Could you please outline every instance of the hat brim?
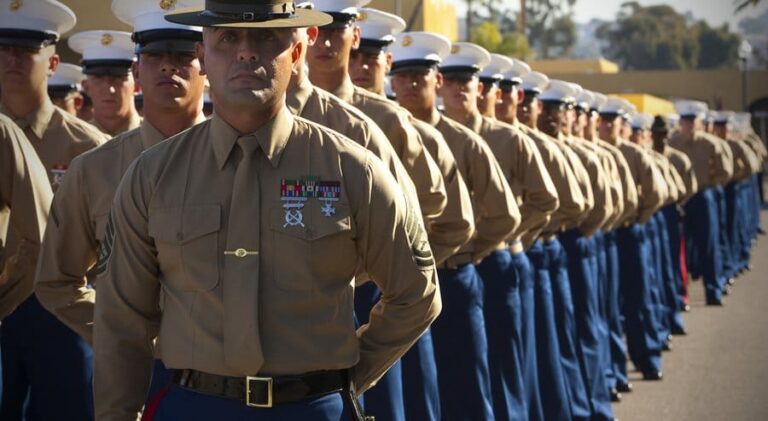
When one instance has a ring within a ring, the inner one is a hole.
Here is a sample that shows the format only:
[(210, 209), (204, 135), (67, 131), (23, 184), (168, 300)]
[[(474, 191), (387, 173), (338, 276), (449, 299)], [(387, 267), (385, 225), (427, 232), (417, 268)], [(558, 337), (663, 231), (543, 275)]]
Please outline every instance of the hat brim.
[(262, 20), (245, 21), (241, 20), (237, 20), (212, 14), (205, 14), (205, 7), (192, 7), (190, 8), (180, 8), (166, 14), (165, 19), (171, 22), (184, 25), (207, 27), (220, 27), (241, 28), (245, 29), (252, 28), (300, 28), (314, 26), (323, 26), (331, 23), (334, 19), (329, 15), (319, 11), (309, 9), (297, 8), (291, 17), (266, 18)]

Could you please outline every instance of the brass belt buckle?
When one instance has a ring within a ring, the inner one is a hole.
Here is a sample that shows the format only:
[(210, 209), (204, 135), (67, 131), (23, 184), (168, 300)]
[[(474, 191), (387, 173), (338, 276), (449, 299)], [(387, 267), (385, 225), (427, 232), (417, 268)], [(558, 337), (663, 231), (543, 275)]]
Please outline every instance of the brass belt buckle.
[[(262, 377), (246, 376), (246, 405), (250, 407), (263, 408), (272, 408), (273, 404), (273, 378), (269, 377)], [(267, 397), (266, 402), (251, 402), (251, 382), (261, 382), (266, 384), (267, 388)]]

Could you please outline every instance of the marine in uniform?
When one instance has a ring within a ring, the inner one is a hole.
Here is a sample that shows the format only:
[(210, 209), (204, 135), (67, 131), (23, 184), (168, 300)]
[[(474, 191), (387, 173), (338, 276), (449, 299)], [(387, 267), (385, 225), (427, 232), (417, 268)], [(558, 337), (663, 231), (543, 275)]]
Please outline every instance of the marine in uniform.
[[(45, 169), (32, 146), (25, 137), (23, 132), (14, 122), (4, 115), (0, 115), (0, 176), (0, 203), (2, 209), (9, 210), (8, 217), (9, 230), (16, 231), (21, 239), (18, 249), (6, 251), (3, 264), (0, 270), (0, 285), (19, 282), (23, 278), (30, 278), (34, 276), (34, 270), (38, 247), (43, 235), (52, 197), (52, 192)], [(6, 240), (4, 234), (1, 239), (4, 245)]]
[[(535, 333), (536, 364), (538, 379), (538, 390), (544, 419), (555, 420), (572, 420), (566, 383), (561, 364), (555, 316), (553, 293), (550, 272), (551, 266), (544, 247), (538, 238), (556, 216), (557, 208), (549, 217), (545, 226), (522, 233), (521, 240), (532, 269), (533, 291), (534, 303), (522, 306), (533, 309), (534, 328), (528, 328)], [(543, 169), (551, 180), (558, 199), (558, 208), (560, 207), (559, 196), (563, 186), (556, 186), (557, 182), (562, 182), (562, 173), (552, 175), (549, 167), (553, 165), (553, 155), (551, 150), (556, 148), (541, 138), (533, 139), (516, 120), (516, 101), (522, 92), (519, 88), (522, 76), (531, 70), (525, 63), (496, 54), (491, 54), (491, 63), (480, 72), (479, 78), (483, 85), (483, 90), (477, 100), (479, 111), (485, 116), (510, 125), (517, 130), (516, 136), (525, 139), (529, 145), (533, 145), (542, 159)], [(569, 192), (565, 192), (564, 205), (566, 212), (572, 211), (573, 202)], [(511, 122), (500, 120), (496, 114), (497, 110)], [(536, 170), (535, 164), (530, 170)]]
[[(472, 232), (465, 230), (465, 226), (473, 226), (473, 216), (470, 196), (451, 151), (441, 133), (427, 123), (414, 118), (410, 121), (418, 132), (426, 148), (440, 168), (448, 196), (448, 202), (441, 215), (427, 222), (428, 235), (437, 265), (441, 264), (471, 239)], [(386, 76), (391, 69), (392, 53), (388, 48), (394, 41), (394, 36), (405, 28), (405, 22), (397, 16), (374, 9), (363, 8), (359, 10), (357, 22), (361, 31), (360, 47), (352, 53), (349, 69), (353, 83), (383, 97), (385, 93)], [(404, 357), (402, 361), (403, 378), (404, 414), (406, 419), (441, 419), (440, 402), (431, 333), (427, 331)], [(366, 410), (370, 409), (372, 392), (365, 395)], [(380, 389), (381, 381), (378, 387), (370, 391), (375, 393)], [(390, 415), (386, 419), (396, 419)]]
[[(511, 348), (510, 344), (502, 344), (495, 341), (514, 342), (519, 339), (524, 392), (528, 403), (528, 415), (533, 418), (543, 417), (543, 409), (539, 389), (536, 349), (534, 272), (521, 241), (523, 235), (530, 232), (537, 233), (545, 226), (558, 203), (555, 189), (536, 148), (528, 138), (511, 126), (481, 114), (478, 105), (481, 92), (486, 92), (479, 79), (485, 67), (491, 64), (490, 54), (481, 47), (470, 43), (453, 43), (450, 55), (439, 66), (445, 82), (438, 92), (442, 96), (446, 116), (461, 123), (482, 137), (489, 146), (504, 173), (520, 208), (522, 224), (506, 240), (507, 247), (496, 250), (477, 266), (485, 287), (485, 305), (486, 323), (490, 350)], [(503, 403), (510, 400), (510, 396), (500, 397), (514, 380), (509, 373), (500, 372), (494, 367), (502, 367), (505, 360), (514, 357), (508, 353), (494, 354), (489, 359), (492, 376), (503, 375), (495, 384), (495, 399)], [(520, 333), (509, 330), (509, 325), (496, 323), (506, 317), (521, 317)], [(508, 299), (517, 291), (521, 299), (519, 307)], [(489, 92), (499, 91), (497, 86)]]
[[(154, 408), (154, 419), (339, 419), (349, 416), (357, 394), (364, 392), (402, 355), (438, 315), (441, 305), (434, 264), (421, 220), (381, 161), (348, 138), (289, 113), (283, 102), (291, 73), (299, 72), (300, 41), (295, 27), (329, 24), (329, 15), (294, 7), (294, 3), (211, 1), (202, 9), (185, 9), (165, 15), (172, 22), (205, 27), (197, 52), (217, 104), (214, 117), (143, 153), (128, 169), (116, 193), (108, 227), (106, 268), (95, 310), (96, 388), (97, 415), (104, 420), (138, 416), (148, 382), (153, 348), (148, 338), (157, 337), (158, 356), (175, 372), (174, 385)], [(363, 269), (383, 292), (367, 323), (356, 330), (353, 321), (354, 276)]]
[[(526, 71), (522, 76), (521, 90), (523, 91), (522, 100), (517, 108), (517, 117), (525, 131), (534, 139), (538, 139), (540, 144), (551, 145), (562, 154), (565, 166), (562, 171), (569, 180), (571, 193), (560, 196), (561, 208), (568, 195), (580, 202), (578, 213), (574, 207), (566, 208), (561, 212), (556, 212), (542, 234), (545, 256), (549, 264), (550, 279), (553, 286), (553, 296), (556, 327), (562, 370), (569, 397), (571, 415), (573, 419), (584, 420), (589, 419), (591, 413), (590, 404), (583, 373), (579, 348), (570, 277), (568, 271), (568, 257), (558, 235), (577, 227), (594, 207), (594, 196), (586, 169), (570, 147), (559, 140), (559, 129), (553, 128), (546, 133), (537, 126), (542, 110), (542, 103), (538, 97), (549, 85), (549, 78), (542, 73)], [(502, 103), (509, 100), (503, 94)]]
[(694, 263), (694, 275), (700, 273), (704, 280), (706, 301), (708, 305), (722, 305), (722, 288), (726, 280), (726, 275), (723, 271), (721, 250), (719, 242), (720, 232), (720, 222), (718, 214), (718, 205), (715, 198), (715, 189), (729, 180), (733, 173), (732, 165), (724, 151), (722, 143), (703, 133), (700, 126), (703, 115), (706, 111), (705, 104), (689, 101), (680, 101), (675, 104), (680, 118), (680, 129), (669, 141), (669, 145), (687, 154), (692, 163), (699, 190), (686, 205), (686, 235), (692, 244)]
[[(36, 296), (48, 310), (85, 339), (89, 344), (93, 342), (93, 316), (96, 292), (92, 285), (96, 283), (100, 269), (96, 266), (100, 246), (106, 234), (107, 219), (117, 186), (127, 168), (140, 153), (167, 138), (203, 121), (202, 108), (202, 97), (205, 81), (195, 54), (195, 44), (201, 40), (202, 28), (172, 24), (164, 20), (163, 16), (167, 9), (196, 5), (192, 1), (164, 5), (153, 0), (118, 0), (113, 3), (113, 11), (117, 17), (134, 28), (133, 38), (137, 41), (138, 60), (134, 65), (133, 72), (136, 80), (144, 87), (145, 103), (148, 114), (139, 127), (116, 137), (101, 147), (75, 158), (53, 202), (53, 217), (47, 228), (35, 286)], [(152, 380), (158, 385), (163, 385), (161, 366)]]
[(603, 157), (575, 132), (576, 125), (575, 102), (581, 88), (577, 85), (559, 80), (550, 80), (548, 87), (539, 96), (545, 110), (538, 122), (541, 129), (551, 131), (578, 155), (588, 173), (596, 206), (577, 228), (565, 231), (560, 236), (566, 250), (574, 310), (577, 337), (580, 348), (582, 372), (590, 402), (591, 419), (612, 419), (609, 390), (605, 380), (606, 361), (603, 351), (607, 346), (607, 335), (601, 332), (601, 318), (599, 304), (600, 279), (598, 272), (597, 237), (601, 228), (614, 216), (614, 193), (611, 189), (612, 183), (603, 166)]
[[(459, 170), (470, 192), (475, 218), (475, 234), (471, 242), (447, 259), (438, 270), (446, 310), (432, 328), (443, 419), (494, 419), (504, 414), (494, 413), (488, 362), (489, 345), (483, 306), (483, 285), (474, 265), (500, 247), (501, 243), (511, 235), (520, 223), (520, 212), (500, 167), (484, 140), (466, 127), (438, 112), (436, 91), (444, 81), (438, 66), (450, 53), (450, 42), (442, 36), (421, 32), (400, 33), (392, 47), (393, 57), (391, 86), (400, 104), (417, 118), (430, 124), (440, 132), (451, 149)], [(503, 314), (504, 319), (494, 321), (509, 326), (521, 321), (511, 319), (512, 314)], [(504, 370), (518, 376), (520, 370), (508, 360)], [(512, 356), (509, 341), (503, 349), (492, 350)]]
[[(0, 100), (0, 113), (10, 117), (23, 131), (45, 168), (53, 190), (57, 189), (74, 157), (102, 143), (106, 138), (95, 128), (52, 104), (47, 92), (47, 80), (55, 71), (59, 62), (55, 46), (61, 35), (74, 27), (76, 20), (74, 13), (60, 2), (35, 2), (11, 1), (0, 4), (0, 88), (3, 94)], [(91, 363), (91, 350), (81, 338), (44, 309), (33, 294), (33, 276), (25, 276), (0, 286), (0, 318), (3, 324), (0, 345), (2, 352), (3, 393), (0, 419), (14, 420), (32, 417), (85, 420), (92, 418)], [(5, 247), (9, 250), (17, 250), (24, 241), (17, 231), (10, 229)], [(34, 398), (25, 403), (32, 396), (46, 396), (45, 400)]]
[[(697, 191), (698, 187), (690, 159), (682, 152), (668, 145), (669, 135), (668, 122), (660, 116), (656, 116), (651, 127), (651, 134), (654, 150), (666, 156), (674, 167), (681, 178), (684, 186), (684, 192), (674, 207), (667, 207), (664, 211), (667, 222), (670, 241), (669, 245), (672, 255), (673, 272), (677, 289), (679, 308), (685, 311), (690, 311), (689, 299), (687, 290), (688, 284), (688, 274), (686, 260), (685, 236), (683, 229), (684, 214), (683, 209), (685, 205)], [(684, 329), (673, 334), (686, 334)]]
[(90, 30), (74, 34), (69, 38), (68, 45), (74, 51), (82, 55), (81, 64), (86, 78), (83, 82), (84, 93), (93, 101), (93, 118), (89, 121), (110, 137), (113, 137), (140, 126), (141, 118), (135, 107), (134, 97), (135, 89), (135, 81), (131, 72), (132, 65), (135, 60), (134, 43), (129, 32), (107, 30)]
[(60, 63), (54, 74), (48, 79), (48, 94), (53, 104), (77, 117), (78, 110), (82, 107), (83, 97), (80, 92), (82, 88), (81, 84), (84, 78), (81, 67), (70, 63)]
[[(624, 327), (627, 337), (627, 346), (631, 359), (646, 379), (660, 379), (662, 375), (661, 368), (661, 354), (662, 342), (658, 335), (656, 313), (651, 300), (653, 278), (650, 269), (650, 245), (647, 238), (645, 225), (660, 207), (664, 199), (660, 187), (663, 183), (662, 176), (650, 157), (643, 149), (622, 137), (625, 132), (623, 116), (629, 108), (629, 104), (618, 98), (609, 98), (599, 111), (600, 119), (598, 131), (600, 138), (619, 149), (627, 161), (634, 183), (637, 187), (638, 201), (637, 211), (627, 216), (617, 234), (619, 257), (621, 311), (625, 321)], [(629, 383), (621, 384), (627, 377), (626, 364), (614, 349), (612, 356), (614, 371), (617, 375), (617, 391), (630, 390)]]

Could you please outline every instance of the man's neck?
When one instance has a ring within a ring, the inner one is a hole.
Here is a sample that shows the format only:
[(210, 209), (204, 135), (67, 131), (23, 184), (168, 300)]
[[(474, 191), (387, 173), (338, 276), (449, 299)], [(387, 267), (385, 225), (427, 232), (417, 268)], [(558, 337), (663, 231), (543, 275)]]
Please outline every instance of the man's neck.
[(471, 119), (478, 111), (476, 108), (450, 108), (446, 107), (444, 112), (446, 116), (452, 119), (462, 123), (468, 123)]
[(134, 107), (130, 107), (128, 110), (114, 115), (99, 115), (97, 108), (94, 108), (94, 119), (100, 127), (109, 132), (114, 132), (120, 130), (128, 124), (133, 115), (137, 113)]
[(44, 103), (47, 97), (47, 91), (26, 91), (26, 92), (19, 90), (5, 89), (1, 98), (2, 105), (16, 118), (23, 118), (39, 109)]
[(248, 134), (253, 133), (271, 121), (285, 106), (285, 94), (280, 99), (272, 104), (267, 104), (257, 109), (253, 107), (248, 108), (240, 107), (236, 105), (226, 105), (222, 103), (217, 103), (215, 111), (218, 117), (226, 122), (241, 134)]
[(321, 71), (318, 69), (310, 69), (309, 76), (310, 81), (316, 86), (329, 92), (337, 90), (348, 77), (348, 73), (346, 70), (332, 71)]
[(430, 107), (423, 108), (419, 107), (411, 107), (413, 108), (404, 107), (417, 119), (421, 121), (430, 121), (432, 113), (432, 108)]
[(175, 135), (194, 125), (202, 111), (202, 107), (200, 106), (171, 109), (159, 107), (155, 107), (145, 100), (144, 114), (145, 120), (167, 138)]

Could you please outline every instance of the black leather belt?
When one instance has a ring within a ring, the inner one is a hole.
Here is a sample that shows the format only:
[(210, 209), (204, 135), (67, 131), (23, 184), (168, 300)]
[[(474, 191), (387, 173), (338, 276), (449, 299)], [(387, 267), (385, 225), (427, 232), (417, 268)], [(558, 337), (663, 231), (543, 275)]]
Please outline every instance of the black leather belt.
[(294, 376), (270, 377), (258, 377), (254, 376), (240, 377), (234, 377), (211, 374), (193, 370), (174, 370), (173, 382), (185, 388), (205, 394), (240, 400), (250, 407), (267, 408), (284, 403), (295, 402), (300, 400), (345, 390), (347, 375), (346, 370), (323, 371)]

